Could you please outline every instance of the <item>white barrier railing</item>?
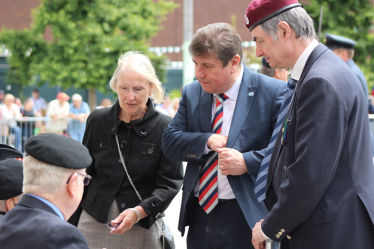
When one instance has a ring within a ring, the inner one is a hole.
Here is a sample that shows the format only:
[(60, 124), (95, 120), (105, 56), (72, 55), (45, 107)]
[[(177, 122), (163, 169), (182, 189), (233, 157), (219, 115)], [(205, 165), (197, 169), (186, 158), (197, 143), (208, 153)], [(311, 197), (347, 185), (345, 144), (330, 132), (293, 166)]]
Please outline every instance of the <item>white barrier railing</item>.
[(70, 117), (58, 120), (55, 120), (49, 117), (23, 117), (8, 120), (0, 119), (0, 143), (9, 145), (14, 147), (20, 151), (24, 152), (24, 145), (28, 138), (34, 135), (46, 132), (51, 132), (59, 134), (63, 134), (71, 137), (81, 142), (84, 132), (85, 124), (71, 118)]

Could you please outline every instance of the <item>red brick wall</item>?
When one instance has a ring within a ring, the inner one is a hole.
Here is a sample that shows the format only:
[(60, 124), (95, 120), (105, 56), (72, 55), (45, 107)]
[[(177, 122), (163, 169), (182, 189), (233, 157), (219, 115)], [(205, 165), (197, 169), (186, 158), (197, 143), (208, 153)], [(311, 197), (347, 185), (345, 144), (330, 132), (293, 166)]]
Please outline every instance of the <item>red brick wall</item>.
[[(194, 3), (194, 31), (209, 24), (219, 22), (225, 22), (235, 26), (243, 41), (251, 41), (251, 36), (244, 24), (244, 15), (247, 7), (251, 0), (195, 0)], [(165, 27), (160, 31), (156, 37), (152, 38), (151, 46), (156, 47), (181, 46), (183, 43), (183, 0), (174, 0), (174, 2), (179, 3), (180, 7), (168, 15), (166, 20), (161, 24)], [(182, 61), (182, 52), (176, 54), (176, 53), (167, 54), (172, 61)], [(236, 20), (233, 24), (232, 16), (235, 16)]]
[(40, 4), (40, 0), (0, 0), (0, 31), (4, 27), (14, 29), (19, 29), (30, 28), (31, 20), (32, 22), (31, 15), (31, 9), (35, 8)]
[[(225, 22), (235, 26), (243, 41), (248, 41), (252, 39), (249, 32), (244, 25), (244, 16), (246, 8), (251, 0), (194, 0), (194, 31), (211, 23), (218, 22)], [(19, 29), (29, 28), (31, 21), (31, 10), (40, 4), (40, 0), (0, 0), (0, 30), (4, 25), (6, 28)], [(181, 46), (183, 43), (183, 0), (173, 0), (181, 6), (168, 15), (166, 20), (162, 24), (163, 28), (156, 37), (152, 38), (151, 45), (153, 47), (158, 47)], [(178, 53), (165, 54), (173, 61), (182, 61), (182, 51)], [(51, 40), (50, 32), (47, 32), (46, 37), (47, 40)], [(231, 16), (236, 16), (233, 20)]]

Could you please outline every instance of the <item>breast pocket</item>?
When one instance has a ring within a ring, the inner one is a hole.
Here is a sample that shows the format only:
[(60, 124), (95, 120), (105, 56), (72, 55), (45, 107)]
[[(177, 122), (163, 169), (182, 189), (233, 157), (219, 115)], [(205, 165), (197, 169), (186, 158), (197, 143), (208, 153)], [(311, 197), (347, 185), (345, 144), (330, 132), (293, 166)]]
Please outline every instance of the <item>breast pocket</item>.
[(159, 163), (161, 154), (162, 153), (161, 146), (161, 145), (149, 143), (142, 143), (141, 150), (141, 154), (142, 158), (141, 160), (146, 173), (150, 175), (156, 174), (159, 167)]
[(146, 155), (154, 157), (159, 157), (161, 154), (161, 145), (154, 144), (148, 143), (143, 143), (141, 149), (141, 153), (144, 155)]

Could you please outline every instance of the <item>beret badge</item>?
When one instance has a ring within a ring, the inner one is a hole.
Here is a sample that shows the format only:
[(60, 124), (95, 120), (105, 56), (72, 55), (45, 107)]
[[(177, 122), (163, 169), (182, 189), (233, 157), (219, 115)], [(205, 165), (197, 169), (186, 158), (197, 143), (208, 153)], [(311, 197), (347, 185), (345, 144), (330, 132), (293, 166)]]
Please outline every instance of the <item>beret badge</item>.
[(246, 25), (249, 25), (249, 20), (247, 16), (245, 14), (245, 19)]

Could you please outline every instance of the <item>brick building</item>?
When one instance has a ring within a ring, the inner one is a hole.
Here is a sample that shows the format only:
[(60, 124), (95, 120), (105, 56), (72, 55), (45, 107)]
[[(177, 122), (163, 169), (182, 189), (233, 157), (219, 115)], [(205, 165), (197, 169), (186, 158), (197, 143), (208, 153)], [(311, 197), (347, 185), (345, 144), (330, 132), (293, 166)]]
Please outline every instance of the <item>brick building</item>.
[[(179, 62), (178, 64), (172, 62), (167, 69), (167, 81), (166, 90), (181, 88), (182, 76), (181, 62), (183, 59), (183, 51), (181, 50), (183, 43), (183, 0), (173, 0), (180, 6), (172, 12), (168, 14), (166, 20), (162, 23), (163, 29), (159, 31), (158, 35), (152, 38), (151, 45), (155, 52), (162, 53), (169, 57), (170, 61)], [(198, 29), (211, 23), (218, 22), (225, 22), (231, 24), (238, 32), (244, 41), (250, 41), (251, 37), (249, 32), (244, 25), (244, 14), (248, 5), (251, 0), (236, 0), (234, 5), (231, 1), (219, 0), (194, 0), (194, 32)], [(31, 15), (31, 10), (35, 8), (40, 4), (40, 0), (0, 0), (0, 32), (3, 27), (14, 29), (22, 29), (29, 28), (32, 20)], [(4, 58), (0, 62), (0, 89), (3, 89), (2, 83), (5, 79), (5, 73), (7, 66)], [(46, 31), (45, 36), (46, 40), (52, 40), (51, 32)], [(25, 89), (25, 93), (27, 96), (32, 89)], [(60, 90), (56, 88), (53, 93)], [(84, 98), (86, 94), (81, 93)]]
[[(251, 0), (236, 0), (234, 5), (232, 1), (216, 0), (194, 0), (194, 32), (198, 29), (211, 23), (218, 22), (225, 22), (231, 24), (238, 32), (242, 38), (243, 41), (250, 41), (251, 37), (249, 32), (244, 25), (244, 14), (248, 5)], [(29, 28), (32, 20), (31, 17), (31, 10), (40, 4), (40, 0), (0, 0), (0, 31), (5, 26), (6, 28), (19, 29)], [(163, 29), (159, 32), (157, 36), (153, 37), (151, 43), (151, 47), (180, 47), (183, 43), (183, 0), (173, 0), (180, 5), (174, 12), (168, 14), (166, 20), (162, 23)], [(177, 53), (173, 52), (166, 55), (173, 61), (182, 61), (182, 52)], [(49, 32), (46, 32), (46, 39), (50, 41), (51, 37)]]

